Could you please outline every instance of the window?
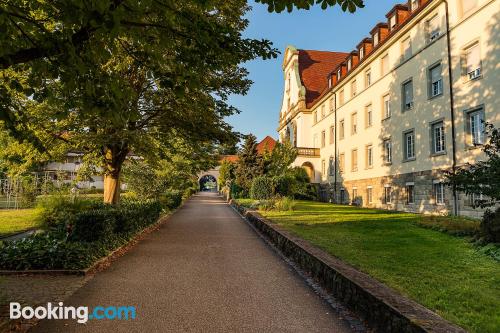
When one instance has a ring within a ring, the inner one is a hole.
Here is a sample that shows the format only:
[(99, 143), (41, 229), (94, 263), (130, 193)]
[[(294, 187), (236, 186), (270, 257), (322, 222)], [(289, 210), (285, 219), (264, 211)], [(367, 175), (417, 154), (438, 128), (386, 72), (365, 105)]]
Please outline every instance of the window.
[(439, 17), (437, 14), (427, 21), (426, 22), (426, 30), (427, 40), (429, 43), (432, 42), (437, 39), (440, 35)]
[(322, 179), (327, 178), (325, 177), (326, 175), (326, 164), (324, 158), (321, 162), (321, 175)]
[(396, 27), (397, 21), (397, 17), (398, 16), (394, 15), (392, 16), (391, 16), (389, 21), (390, 29), (392, 30)]
[(334, 176), (335, 174), (335, 161), (333, 156), (332, 155), (329, 159), (329, 174), (330, 176)]
[(381, 58), (381, 77), (389, 72), (389, 57), (387, 54)]
[(326, 144), (326, 134), (324, 130), (321, 133), (321, 147), (324, 148)]
[(313, 114), (313, 123), (316, 124), (318, 122), (317, 111), (314, 111)]
[(477, 0), (461, 0), (461, 2), (462, 14), (466, 14), (477, 6)]
[(433, 153), (436, 154), (445, 152), (445, 141), (444, 124), (441, 120), (440, 122), (432, 124), (432, 143)]
[(475, 110), (471, 112), (467, 113), (468, 133), (469, 141), (468, 139), (470, 145), (481, 145), (485, 143), (485, 131), (484, 112), (481, 108), (480, 110)]
[(429, 77), (429, 94), (431, 98), (434, 97), (441, 95), (443, 93), (443, 89), (442, 70), (441, 63), (430, 68), (428, 73)]
[(358, 170), (358, 151), (357, 149), (353, 149), (351, 152), (351, 171), (355, 172), (356, 171)]
[(371, 84), (372, 83), (371, 78), (371, 70), (367, 70), (365, 73), (365, 88), (369, 87)]
[(330, 144), (333, 144), (335, 139), (335, 135), (334, 126), (332, 125), (331, 127), (330, 125), (329, 141)]
[(391, 117), (390, 98), (390, 94), (387, 94), (382, 97), (383, 109), (383, 118), (386, 119)]
[(389, 139), (387, 139), (383, 141), (384, 157), (384, 163), (388, 164), (392, 163), (392, 141)]
[(339, 102), (340, 106), (344, 105), (344, 90), (341, 90), (339, 93)]
[(344, 139), (345, 135), (345, 123), (344, 119), (341, 119), (339, 122), (339, 139)]
[(463, 63), (463, 74), (467, 79), (472, 80), (479, 78), (481, 75), (481, 65), (480, 52), (479, 43), (476, 43), (466, 49), (465, 49), (463, 57), (464, 58)]
[(468, 205), (474, 208), (478, 207), (478, 206), (481, 202), (485, 200), (485, 196), (481, 193), (479, 194), (471, 193), (469, 196), (469, 201)]
[(373, 116), (372, 105), (370, 104), (365, 107), (365, 127), (371, 127), (373, 123)]
[(341, 70), (340, 68), (337, 72), (337, 80), (340, 81), (341, 77)]
[(410, 37), (408, 37), (401, 42), (401, 56), (403, 61), (406, 60), (407, 60), (411, 57), (412, 53), (411, 41)]
[(325, 106), (324, 103), (321, 107), (321, 119), (323, 119), (326, 115), (325, 110)]
[(318, 133), (315, 133), (313, 136), (313, 148), (319, 148), (319, 140)]
[(403, 109), (404, 111), (411, 110), (413, 107), (413, 85), (412, 80), (406, 81), (408, 82), (403, 83), (403, 89), (402, 87), (403, 93)]
[(352, 201), (354, 202), (358, 196), (357, 187), (353, 187), (352, 190)]
[(359, 51), (360, 60), (364, 58), (364, 47), (361, 47)]
[(415, 202), (414, 187), (414, 183), (406, 183), (405, 189), (406, 199), (406, 204), (414, 204)]
[(373, 43), (374, 47), (378, 45), (379, 41), (379, 34), (377, 31), (373, 36)]
[(366, 152), (365, 156), (366, 162), (366, 168), (372, 168), (373, 166), (373, 147), (371, 144), (366, 146)]
[(351, 113), (351, 135), (353, 135), (357, 134), (357, 113), (353, 113), (352, 115)]
[(440, 182), (436, 182), (433, 184), (434, 190), (433, 188), (434, 196), (435, 203), (440, 205), (445, 203), (445, 192), (444, 183)]
[(415, 135), (413, 130), (408, 132), (404, 133), (404, 159), (406, 160), (410, 160), (415, 158)]
[(330, 113), (334, 111), (334, 98), (332, 98), (334, 97), (330, 98), (329, 103), (329, 107)]
[(356, 96), (357, 92), (357, 85), (356, 80), (355, 80), (351, 82), (351, 97), (352, 97)]
[(350, 58), (347, 63), (347, 70), (350, 71), (352, 67), (352, 61)]
[(368, 188), (367, 186), (367, 200), (368, 204), (371, 204), (373, 201), (373, 189), (370, 185)]
[(413, 11), (417, 9), (419, 5), (419, 1), (417, 0), (411, 0), (410, 6), (411, 4), (411, 10)]
[(288, 92), (290, 90), (291, 82), (291, 75), (289, 72), (287, 76), (287, 80), (286, 91)]
[(341, 174), (344, 173), (345, 169), (345, 155), (346, 154), (343, 153), (339, 154), (339, 171)]
[(387, 205), (388, 204), (392, 202), (392, 187), (390, 186), (385, 186), (384, 189), (384, 201)]

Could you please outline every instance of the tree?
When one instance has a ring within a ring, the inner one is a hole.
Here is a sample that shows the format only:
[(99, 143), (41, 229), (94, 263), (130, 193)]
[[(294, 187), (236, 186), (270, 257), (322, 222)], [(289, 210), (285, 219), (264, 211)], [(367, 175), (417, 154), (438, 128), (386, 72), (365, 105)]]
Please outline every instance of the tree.
[(236, 182), (247, 194), (250, 189), (252, 181), (255, 177), (260, 176), (264, 173), (264, 168), (263, 161), (262, 157), (258, 154), (256, 137), (251, 134), (246, 136), (244, 144), (238, 156), (239, 158), (235, 172)]
[(220, 189), (227, 185), (228, 182), (231, 182), (235, 180), (235, 174), (236, 164), (228, 161), (224, 159), (220, 165), (218, 183)]
[(294, 148), (288, 140), (283, 143), (277, 142), (273, 150), (267, 152), (263, 155), (266, 175), (271, 177), (283, 175), (287, 173), (291, 165), (295, 160), (297, 156), (297, 151), (295, 147)]
[(481, 208), (493, 206), (500, 201), (500, 131), (491, 124), (486, 123), (485, 128), (485, 134), (488, 139), (487, 143), (483, 145), (482, 150), (486, 155), (487, 159), (483, 161), (478, 161), (473, 164), (468, 163), (462, 167), (458, 167), (455, 171), (446, 173), (449, 185), (454, 186), (456, 190), (461, 191), (468, 195), (475, 194), (477, 198), (482, 197), (482, 199), (478, 199), (474, 204)]
[[(0, 116), (11, 135), (21, 141), (28, 141), (41, 152), (51, 150), (56, 141), (62, 141), (60, 147), (80, 150), (89, 154), (99, 153), (100, 164), (105, 175), (105, 202), (116, 203), (119, 198), (120, 176), (123, 163), (131, 151), (139, 155), (159, 155), (153, 150), (165, 144), (162, 139), (179, 135), (193, 144), (222, 144), (235, 139), (231, 127), (222, 120), (238, 110), (226, 103), (229, 94), (245, 94), (251, 82), (246, 78), (248, 72), (239, 64), (257, 57), (268, 58), (277, 56), (269, 41), (242, 38), (241, 33), (249, 23), (243, 17), (249, 8), (244, 0), (184, 1), (162, 0), (40, 1), (4, 0), (0, 4)], [(280, 12), (284, 7), (309, 8), (313, 0), (262, 0), (272, 10)], [(321, 0), (322, 6), (341, 4), (343, 10), (352, 10), (363, 5), (361, 0)]]

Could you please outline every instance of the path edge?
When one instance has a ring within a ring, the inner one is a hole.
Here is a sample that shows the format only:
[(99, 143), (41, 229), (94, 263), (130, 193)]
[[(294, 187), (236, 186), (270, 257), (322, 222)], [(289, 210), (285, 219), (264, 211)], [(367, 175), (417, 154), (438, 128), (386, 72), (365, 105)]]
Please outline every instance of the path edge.
[(418, 333), (422, 332), (443, 333), (464, 333), (468, 331), (451, 323), (425, 307), (405, 297), (382, 283), (313, 245), (307, 241), (296, 236), (278, 225), (263, 217), (257, 212), (246, 208), (238, 204), (233, 200), (228, 203), (248, 222), (252, 224), (259, 233), (269, 241), (287, 258), (297, 264), (300, 268), (308, 273), (319, 285), (363, 319), (378, 332), (397, 333)]

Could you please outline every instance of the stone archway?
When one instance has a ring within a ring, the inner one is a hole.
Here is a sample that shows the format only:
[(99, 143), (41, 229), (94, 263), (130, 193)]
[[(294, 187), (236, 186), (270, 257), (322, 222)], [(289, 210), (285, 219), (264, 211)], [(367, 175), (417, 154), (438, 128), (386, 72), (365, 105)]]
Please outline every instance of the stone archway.
[(205, 174), (199, 178), (199, 191), (217, 192), (218, 190), (217, 178), (214, 175), (210, 174)]
[(315, 177), (314, 166), (309, 162), (305, 162), (302, 164), (302, 168), (304, 168), (309, 176), (310, 182), (314, 182)]

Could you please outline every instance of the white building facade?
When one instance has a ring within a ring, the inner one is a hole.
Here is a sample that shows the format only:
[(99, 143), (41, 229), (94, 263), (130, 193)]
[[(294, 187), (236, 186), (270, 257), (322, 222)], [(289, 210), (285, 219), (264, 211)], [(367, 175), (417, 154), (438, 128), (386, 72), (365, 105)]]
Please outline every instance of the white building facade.
[(385, 21), (376, 25), (351, 53), (298, 50), (291, 46), (286, 49), (283, 64), (285, 86), (278, 130), (281, 141), (290, 140), (298, 149), (299, 155), (294, 164), (305, 167), (314, 183), (318, 183), (322, 200), (342, 203), (354, 203), (364, 206), (427, 213), (457, 213), (462, 215), (479, 216), (481, 211), (472, 207), (474, 199), (453, 191), (444, 184), (444, 171), (484, 158), (481, 147), (484, 142), (484, 123), (489, 122), (500, 128), (500, 97), (496, 95), (500, 88), (500, 0), (413, 0), (395, 6), (387, 13)]

